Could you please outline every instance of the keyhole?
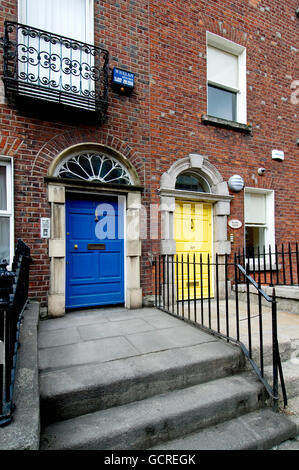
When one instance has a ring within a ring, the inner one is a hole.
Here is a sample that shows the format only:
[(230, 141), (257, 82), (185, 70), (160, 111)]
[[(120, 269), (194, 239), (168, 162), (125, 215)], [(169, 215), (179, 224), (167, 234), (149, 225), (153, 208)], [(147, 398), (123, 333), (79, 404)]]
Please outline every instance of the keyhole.
[(193, 232), (194, 228), (194, 219), (191, 219), (191, 229)]
[(98, 220), (97, 208), (95, 211), (95, 221), (98, 222), (99, 218)]

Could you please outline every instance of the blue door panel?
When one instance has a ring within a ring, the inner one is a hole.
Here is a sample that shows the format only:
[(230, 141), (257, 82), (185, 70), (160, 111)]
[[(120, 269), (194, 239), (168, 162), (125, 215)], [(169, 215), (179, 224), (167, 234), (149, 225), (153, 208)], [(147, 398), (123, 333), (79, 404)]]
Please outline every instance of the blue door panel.
[(71, 214), (70, 219), (70, 225), (72, 228), (71, 237), (80, 240), (87, 240), (93, 237), (94, 224), (94, 220), (92, 220), (89, 213), (82, 214), (82, 213), (77, 212)]
[[(92, 284), (92, 282), (89, 286), (89, 296), (96, 296), (100, 293), (103, 294), (116, 293), (121, 294), (120, 290), (118, 293), (119, 283), (120, 282), (110, 282), (108, 283), (102, 283), (99, 287), (99, 284), (97, 283)], [(72, 285), (71, 288), (71, 295), (74, 296), (81, 296), (81, 297), (86, 295), (86, 288), (84, 285), (80, 284), (81, 285)]]
[(101, 279), (106, 279), (110, 277), (116, 277), (120, 278), (121, 276), (121, 272), (122, 266), (119, 257), (118, 253), (114, 253), (108, 252), (107, 253), (103, 253), (100, 255), (99, 270), (100, 270), (99, 275)]
[[(117, 198), (104, 198), (100, 200), (82, 200), (68, 199), (66, 205), (66, 308), (73, 308), (124, 303), (124, 249), (123, 228), (124, 218), (123, 209), (119, 207)], [(95, 250), (94, 245), (102, 247)]]
[(75, 281), (77, 279), (81, 280), (82, 279), (90, 280), (94, 279), (97, 275), (97, 268), (93, 262), (93, 253), (70, 253), (70, 255), (68, 258), (69, 263), (72, 269), (71, 276), (72, 274), (72, 281)]

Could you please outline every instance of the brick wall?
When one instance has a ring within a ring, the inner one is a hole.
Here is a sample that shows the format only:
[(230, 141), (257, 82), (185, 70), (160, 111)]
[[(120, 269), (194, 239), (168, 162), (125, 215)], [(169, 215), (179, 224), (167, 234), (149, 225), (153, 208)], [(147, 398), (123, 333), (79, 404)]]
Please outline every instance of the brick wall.
[[(72, 144), (87, 141), (106, 143), (127, 154), (135, 166), (144, 185), (143, 202), (149, 212), (150, 203), (159, 203), (158, 191), (161, 174), (167, 170), (175, 160), (193, 153), (207, 155), (211, 163), (217, 167), (226, 181), (233, 174), (243, 175), (246, 186), (275, 189), (275, 230), (277, 243), (299, 240), (299, 181), (298, 146), (295, 141), (299, 137), (298, 120), (298, 107), (291, 98), (292, 85), (298, 78), (298, 19), (295, 14), (298, 1), (260, 0), (244, 0), (240, 2), (182, 1), (112, 0), (103, 2), (95, 1), (95, 44), (104, 46), (110, 52), (110, 67), (126, 68), (135, 73), (136, 85), (131, 97), (119, 96), (110, 89), (109, 106), (106, 124), (100, 127), (84, 123), (40, 118), (36, 113), (22, 112), (7, 104), (2, 95), (0, 102), (0, 154), (14, 157), (15, 185), (15, 238), (21, 238), (31, 246), (33, 259), (30, 283), (31, 295), (46, 303), (49, 273), (47, 241), (40, 239), (39, 218), (50, 216), (44, 180), (50, 163), (60, 151)], [(206, 31), (210, 31), (247, 47), (247, 117), (254, 130), (251, 135), (203, 124), (200, 118), (206, 111)], [(159, 240), (149, 240), (143, 242), (142, 283), (145, 295), (151, 293), (151, 269), (148, 254), (159, 250)], [(2, 34), (4, 19), (17, 20), (16, 0), (8, 0), (0, 4), (0, 30)], [(243, 192), (234, 195), (231, 207), (231, 217), (243, 220)], [(274, 147), (285, 151), (285, 160), (281, 162), (271, 161), (271, 151)], [(233, 248), (243, 248), (244, 228), (234, 231), (235, 241)], [(267, 168), (264, 177), (256, 174), (259, 167)], [(0, 65), (2, 74), (2, 55)]]

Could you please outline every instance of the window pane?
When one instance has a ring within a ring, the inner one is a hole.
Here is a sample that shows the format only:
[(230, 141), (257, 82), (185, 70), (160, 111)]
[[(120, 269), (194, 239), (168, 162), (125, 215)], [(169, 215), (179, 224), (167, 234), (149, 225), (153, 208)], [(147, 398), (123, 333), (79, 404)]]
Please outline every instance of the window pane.
[(250, 258), (251, 257), (258, 254), (258, 248), (260, 251), (260, 253), (262, 253), (265, 245), (265, 228), (261, 227), (249, 227), (247, 226), (245, 231), (246, 237), (246, 256)]
[(10, 263), (10, 221), (9, 217), (0, 217), (0, 260), (5, 259)]
[(258, 224), (267, 224), (266, 209), (266, 194), (251, 193), (245, 192), (245, 223)]
[(86, 0), (31, 0), (27, 2), (27, 16), (26, 20), (28, 25), (54, 33), (73, 38), (81, 41), (86, 42), (86, 23), (85, 19), (86, 9)]
[(6, 174), (6, 167), (4, 166), (0, 166), (0, 210), (7, 210), (7, 193)]
[(205, 191), (198, 178), (197, 179), (194, 175), (186, 174), (182, 174), (177, 177), (175, 188), (175, 189), (191, 191), (205, 192)]
[(238, 57), (232, 54), (208, 45), (208, 81), (231, 88), (238, 89)]
[(209, 85), (208, 88), (208, 113), (209, 115), (232, 121), (236, 121), (236, 93), (225, 90)]
[(130, 176), (126, 168), (123, 166), (116, 160), (105, 155), (86, 152), (87, 153), (72, 156), (64, 161), (56, 171), (55, 177), (56, 176), (63, 178), (71, 178), (82, 179), (88, 181), (99, 181), (103, 183), (124, 184), (130, 185), (131, 181)]

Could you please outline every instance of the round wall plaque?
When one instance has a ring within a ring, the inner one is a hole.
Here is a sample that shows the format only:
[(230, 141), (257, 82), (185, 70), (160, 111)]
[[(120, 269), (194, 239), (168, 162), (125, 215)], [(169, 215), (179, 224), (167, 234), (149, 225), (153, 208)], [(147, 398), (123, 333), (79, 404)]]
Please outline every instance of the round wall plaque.
[(242, 222), (239, 220), (235, 219), (231, 219), (228, 223), (229, 226), (234, 229), (238, 229), (242, 227)]

